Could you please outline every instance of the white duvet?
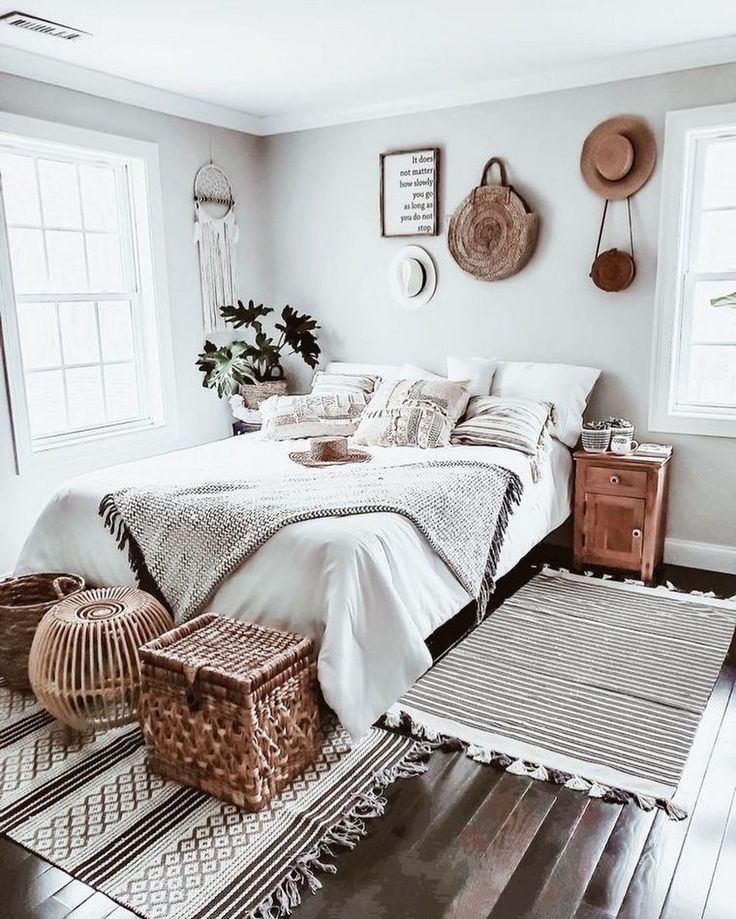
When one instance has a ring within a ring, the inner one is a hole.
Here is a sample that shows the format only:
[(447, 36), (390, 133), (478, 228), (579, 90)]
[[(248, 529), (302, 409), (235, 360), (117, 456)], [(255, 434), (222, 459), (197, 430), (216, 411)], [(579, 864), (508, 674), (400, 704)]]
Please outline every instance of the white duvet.
[[(432, 662), (424, 639), (466, 605), (471, 599), (410, 520), (398, 514), (377, 513), (303, 521), (284, 527), (225, 580), (207, 605), (208, 610), (313, 636), (319, 645), (318, 674), (324, 697), (356, 739), (414, 683)], [(198, 480), (294, 474), (303, 469), (288, 458), (288, 452), (308, 447), (305, 441), (273, 442), (252, 434), (106, 469), (73, 479), (60, 489), (41, 514), (23, 548), (15, 571), (62, 570), (81, 573), (91, 585), (135, 584), (125, 556), (103, 526), (97, 511), (102, 495), (126, 485), (187, 482)], [(406, 462), (429, 459), (485, 457), (518, 473), (524, 486), (523, 499), (512, 515), (502, 549), (497, 577), (509, 571), (531, 548), (569, 516), (572, 460), (568, 449), (554, 440), (538, 483), (532, 483), (528, 458), (518, 452), (498, 448), (455, 446), (428, 451), (412, 448), (372, 448), (373, 463)]]

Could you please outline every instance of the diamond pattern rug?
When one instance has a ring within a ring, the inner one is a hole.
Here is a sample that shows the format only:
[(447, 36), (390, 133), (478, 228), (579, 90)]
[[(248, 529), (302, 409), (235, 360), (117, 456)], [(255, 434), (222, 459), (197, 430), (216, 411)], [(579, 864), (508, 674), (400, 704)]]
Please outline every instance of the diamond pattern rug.
[(252, 813), (164, 779), (148, 769), (142, 736), (136, 725), (97, 735), (79, 736), (67, 743), (63, 727), (36, 704), (31, 696), (0, 687), (0, 832), (147, 919), (239, 919), (246, 916), (267, 919), (289, 914), (300, 902), (303, 891), (321, 887), (317, 871), (336, 871), (330, 860), (334, 847), (353, 847), (366, 832), (365, 820), (383, 814), (382, 789), (395, 780), (424, 772), (427, 746), (375, 728), (352, 746), (348, 733), (334, 720), (326, 721), (319, 758), (261, 813)]

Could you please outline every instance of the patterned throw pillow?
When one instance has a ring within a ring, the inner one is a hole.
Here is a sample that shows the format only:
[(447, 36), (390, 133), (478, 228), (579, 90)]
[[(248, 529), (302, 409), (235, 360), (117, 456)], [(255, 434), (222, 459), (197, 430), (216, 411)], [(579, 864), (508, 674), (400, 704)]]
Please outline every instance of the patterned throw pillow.
[(380, 380), (378, 376), (367, 374), (363, 375), (334, 373), (317, 370), (314, 375), (311, 390), (312, 394), (343, 393), (362, 393), (369, 395), (373, 393)]
[(554, 406), (549, 401), (528, 399), (515, 399), (493, 396), (477, 396), (470, 399), (465, 417), (454, 429), (451, 436), (451, 444), (469, 444), (513, 449), (526, 454), (534, 459), (532, 466), (535, 477), (539, 474), (537, 460), (541, 448), (545, 446), (554, 420)]
[(355, 435), (356, 442), (361, 444), (383, 446), (417, 446), (423, 448), (434, 448), (448, 445), (453, 427), (465, 409), (468, 401), (468, 391), (466, 381), (454, 382), (443, 380), (398, 380), (381, 384), (363, 413)]
[(366, 394), (360, 393), (330, 393), (272, 397), (261, 404), (262, 432), (268, 439), (283, 440), (331, 435), (338, 436), (349, 436), (354, 432), (367, 402)]

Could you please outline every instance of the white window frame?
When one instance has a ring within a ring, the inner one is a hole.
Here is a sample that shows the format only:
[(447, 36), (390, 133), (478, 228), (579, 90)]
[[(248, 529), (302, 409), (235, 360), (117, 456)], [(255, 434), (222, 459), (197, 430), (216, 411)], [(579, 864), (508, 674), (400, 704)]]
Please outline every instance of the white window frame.
[[(666, 118), (660, 216), (659, 245), (652, 360), (653, 366), (650, 398), (649, 429), (653, 432), (677, 433), (727, 437), (736, 437), (736, 406), (710, 406), (689, 404), (680, 399), (679, 389), (682, 378), (682, 362), (689, 360), (689, 349), (682, 341), (691, 301), (686, 295), (689, 285), (685, 277), (685, 269), (689, 263), (692, 217), (702, 185), (696, 169), (702, 162), (702, 155), (698, 156), (698, 145), (715, 137), (736, 137), (736, 104), (722, 105), (668, 112)], [(724, 274), (703, 274), (697, 280), (722, 280)]]
[[(158, 146), (152, 143), (0, 112), (0, 139), (20, 139), (29, 147), (43, 151), (44, 145), (62, 144), (74, 150), (81, 156), (119, 162), (121, 167), (130, 171), (128, 209), (138, 253), (134, 266), (140, 306), (137, 362), (141, 392), (147, 400), (145, 418), (43, 437), (32, 437), (26, 400), (26, 393), (9, 250), (2, 199), (0, 194), (0, 345), (5, 361), (5, 373), (11, 413), (17, 474), (64, 464), (74, 469), (127, 460), (173, 447), (178, 434), (166, 269)], [(125, 253), (126, 259), (132, 259), (133, 253)]]

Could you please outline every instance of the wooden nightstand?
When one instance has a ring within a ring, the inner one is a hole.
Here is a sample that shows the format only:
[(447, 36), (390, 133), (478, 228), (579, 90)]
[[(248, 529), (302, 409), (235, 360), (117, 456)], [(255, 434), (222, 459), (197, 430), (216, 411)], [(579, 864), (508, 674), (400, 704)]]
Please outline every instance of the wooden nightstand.
[(646, 583), (652, 583), (657, 567), (662, 563), (669, 473), (669, 459), (620, 456), (610, 453), (596, 455), (576, 450), (575, 455), (574, 564), (577, 569), (593, 565), (634, 572)]

